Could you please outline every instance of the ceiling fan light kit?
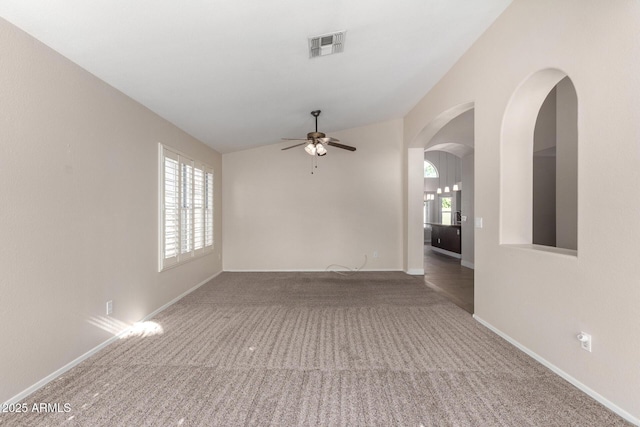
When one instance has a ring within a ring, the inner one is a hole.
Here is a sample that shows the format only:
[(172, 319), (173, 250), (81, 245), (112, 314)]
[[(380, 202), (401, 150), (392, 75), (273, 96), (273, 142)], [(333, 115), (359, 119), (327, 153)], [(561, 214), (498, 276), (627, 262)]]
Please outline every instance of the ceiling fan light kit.
[(314, 144), (313, 143), (309, 143), (305, 148), (305, 150), (308, 154), (313, 155), (317, 154), (316, 153), (316, 148)]
[(356, 151), (356, 148), (348, 145), (340, 144), (338, 139), (327, 137), (325, 133), (318, 131), (318, 117), (322, 110), (315, 110), (310, 113), (315, 119), (315, 132), (309, 132), (306, 139), (283, 138), (283, 140), (303, 141), (303, 142), (281, 149), (286, 150), (300, 146), (305, 145), (304, 149), (309, 155), (321, 157), (327, 155), (327, 146), (330, 146), (343, 149), (350, 151)]

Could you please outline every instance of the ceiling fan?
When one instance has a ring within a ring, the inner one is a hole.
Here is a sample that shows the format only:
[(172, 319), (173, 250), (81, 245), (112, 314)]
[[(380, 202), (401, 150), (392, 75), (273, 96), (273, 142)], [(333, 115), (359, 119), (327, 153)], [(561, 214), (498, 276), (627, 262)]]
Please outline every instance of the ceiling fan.
[(281, 138), (284, 140), (299, 141), (303, 141), (303, 142), (281, 149), (286, 150), (300, 146), (305, 145), (305, 151), (312, 156), (325, 156), (327, 152), (326, 146), (331, 146), (351, 151), (356, 151), (356, 148), (348, 145), (340, 144), (338, 139), (328, 137), (323, 133), (318, 131), (318, 117), (322, 110), (315, 110), (310, 113), (315, 119), (315, 132), (309, 132), (306, 139), (298, 138)]

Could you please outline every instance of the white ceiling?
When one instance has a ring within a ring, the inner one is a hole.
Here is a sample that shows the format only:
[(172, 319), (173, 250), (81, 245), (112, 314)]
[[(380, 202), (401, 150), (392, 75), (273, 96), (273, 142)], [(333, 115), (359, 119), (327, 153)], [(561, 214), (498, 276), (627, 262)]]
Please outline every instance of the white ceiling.
[[(314, 128), (310, 110), (322, 109), (318, 129), (328, 133), (403, 116), (417, 103), (509, 4), (512, 0), (324, 0), (320, 1), (298, 0), (194, 0), (183, 2), (172, 0), (1, 0), (0, 15), (92, 73), (197, 138), (223, 153), (279, 142), (280, 137), (303, 137)], [(347, 29), (345, 53), (309, 59), (307, 37)]]

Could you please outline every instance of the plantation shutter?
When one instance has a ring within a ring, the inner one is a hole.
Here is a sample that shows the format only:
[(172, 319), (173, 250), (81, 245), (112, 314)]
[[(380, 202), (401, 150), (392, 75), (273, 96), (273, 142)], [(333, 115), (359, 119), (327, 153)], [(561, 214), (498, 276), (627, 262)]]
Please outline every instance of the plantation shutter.
[(198, 165), (194, 170), (194, 194), (193, 207), (194, 229), (194, 250), (196, 254), (203, 251), (204, 246), (205, 234), (204, 211), (204, 199), (205, 193), (204, 176), (204, 172), (201, 165)]
[(160, 192), (159, 271), (163, 270), (213, 250), (213, 170), (204, 164), (193, 160), (179, 153), (160, 144)]
[(214, 225), (213, 212), (213, 199), (214, 193), (213, 169), (205, 168), (205, 178), (204, 182), (205, 186), (205, 199), (204, 203), (205, 217), (205, 246), (212, 248), (214, 243), (213, 229)]
[(181, 260), (187, 258), (192, 255), (193, 247), (193, 162), (186, 158), (180, 156), (181, 176), (181, 250)]
[(180, 231), (180, 188), (179, 157), (177, 154), (165, 149), (163, 152), (163, 162), (162, 181), (163, 183), (162, 212), (162, 266), (169, 266), (178, 263)]

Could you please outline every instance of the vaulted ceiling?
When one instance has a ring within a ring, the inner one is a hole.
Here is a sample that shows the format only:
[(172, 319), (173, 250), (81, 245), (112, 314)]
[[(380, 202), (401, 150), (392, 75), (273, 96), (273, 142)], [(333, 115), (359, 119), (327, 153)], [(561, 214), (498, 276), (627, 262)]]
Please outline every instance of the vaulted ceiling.
[[(331, 132), (404, 116), (433, 86), (509, 4), (512, 0), (406, 0), (394, 2), (386, 0), (268, 0), (197, 0), (182, 2), (175, 0), (64, 0), (44, 2), (40, 0), (1, 0), (0, 16), (22, 29), (98, 77), (202, 141), (223, 153), (279, 142), (281, 137), (303, 137), (314, 128), (310, 110), (321, 109), (320, 131)], [(308, 37), (338, 31), (347, 30), (343, 53), (315, 58), (309, 58)]]

